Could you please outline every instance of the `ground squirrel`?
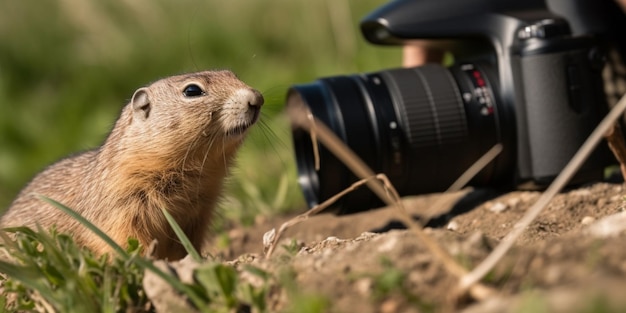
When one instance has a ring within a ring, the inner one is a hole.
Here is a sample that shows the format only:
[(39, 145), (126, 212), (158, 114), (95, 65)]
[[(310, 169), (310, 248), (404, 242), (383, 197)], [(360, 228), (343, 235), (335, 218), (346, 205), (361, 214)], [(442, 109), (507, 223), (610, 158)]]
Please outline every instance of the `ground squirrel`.
[(45, 229), (55, 225), (59, 231), (71, 233), (77, 242), (99, 254), (110, 251), (108, 246), (96, 236), (59, 210), (38, 199), (35, 194), (43, 195), (58, 201), (77, 211), (122, 245), (131, 237), (137, 238), (146, 248), (153, 239), (159, 241), (154, 255), (159, 258), (180, 259), (186, 254), (161, 211), (164, 207), (172, 214), (197, 249), (201, 246), (222, 188), (222, 184), (235, 155), (249, 127), (257, 121), (264, 100), (261, 94), (241, 81), (231, 71), (204, 71), (165, 78), (137, 90), (122, 111), (110, 134), (100, 147), (64, 159), (50, 166), (35, 177), (18, 195), (0, 221), (2, 227), (42, 225)]

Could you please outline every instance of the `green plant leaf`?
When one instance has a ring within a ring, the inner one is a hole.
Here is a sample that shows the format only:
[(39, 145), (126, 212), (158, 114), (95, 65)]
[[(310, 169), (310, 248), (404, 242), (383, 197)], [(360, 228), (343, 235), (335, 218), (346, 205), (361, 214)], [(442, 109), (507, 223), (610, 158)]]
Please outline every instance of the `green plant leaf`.
[(187, 236), (170, 213), (165, 209), (163, 208), (161, 209), (167, 220), (185, 249), (190, 256), (197, 262), (202, 262), (203, 260), (202, 258), (191, 242)]
[(255, 266), (249, 265), (245, 265), (244, 268), (244, 270), (252, 274), (261, 278), (265, 281), (266, 281), (270, 278), (270, 274), (266, 271), (262, 269)]
[(213, 263), (200, 267), (196, 269), (195, 276), (198, 282), (208, 291), (216, 294), (222, 296), (225, 305), (230, 308), (234, 308), (237, 302), (236, 294), (237, 280), (237, 273), (235, 269), (230, 266), (217, 263)]

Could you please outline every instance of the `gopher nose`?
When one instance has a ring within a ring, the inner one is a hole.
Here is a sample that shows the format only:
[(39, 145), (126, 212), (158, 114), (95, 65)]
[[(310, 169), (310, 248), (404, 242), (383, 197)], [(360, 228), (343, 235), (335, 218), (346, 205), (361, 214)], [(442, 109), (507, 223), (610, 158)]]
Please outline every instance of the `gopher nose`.
[(261, 107), (264, 103), (264, 99), (261, 93), (258, 91), (254, 89), (250, 89), (250, 92), (248, 96), (247, 102), (249, 107), (257, 107), (257, 108)]

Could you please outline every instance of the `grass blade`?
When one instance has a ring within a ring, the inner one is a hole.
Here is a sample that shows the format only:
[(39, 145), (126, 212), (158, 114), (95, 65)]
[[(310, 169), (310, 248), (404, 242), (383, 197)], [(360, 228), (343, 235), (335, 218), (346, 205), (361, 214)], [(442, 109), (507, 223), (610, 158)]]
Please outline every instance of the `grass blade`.
[(201, 262), (204, 261), (189, 239), (173, 217), (166, 209), (161, 209), (167, 220), (185, 249), (190, 256), (197, 262)]

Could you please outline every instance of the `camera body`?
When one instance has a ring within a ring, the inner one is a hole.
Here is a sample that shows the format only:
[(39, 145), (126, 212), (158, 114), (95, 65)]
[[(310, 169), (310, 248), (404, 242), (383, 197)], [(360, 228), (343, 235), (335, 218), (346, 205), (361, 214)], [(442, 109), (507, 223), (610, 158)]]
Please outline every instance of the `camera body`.
[[(606, 113), (607, 105), (603, 87), (602, 72), (605, 62), (605, 43), (597, 31), (603, 26), (593, 22), (594, 14), (586, 17), (578, 13), (589, 1), (554, 0), (550, 1), (454, 0), (395, 0), (376, 10), (362, 21), (361, 30), (367, 41), (382, 45), (415, 45), (452, 52), (455, 62), (448, 69), (433, 63), (410, 69), (391, 69), (373, 73), (323, 78), (312, 84), (293, 86), (289, 93), (287, 104), (304, 103), (312, 113), (323, 121), (376, 171), (385, 173), (402, 195), (444, 191), (463, 171), (496, 143), (503, 144), (503, 152), (472, 181), (472, 185), (510, 188), (528, 183), (544, 187), (561, 171)], [(311, 143), (306, 134), (294, 129), (294, 140), (301, 184), (309, 206), (317, 204), (345, 188), (356, 179), (327, 151), (320, 147), (321, 169), (312, 169)], [(605, 148), (598, 148), (575, 176), (573, 183), (601, 179), (608, 159)], [(375, 207), (380, 204), (369, 190), (362, 190), (348, 196), (335, 207), (339, 213), (349, 213)]]
[[(504, 1), (492, 0), (470, 1), (419, 1), (403, 0), (394, 2), (380, 9), (364, 19), (361, 25), (364, 36), (374, 44), (411, 44), (412, 40), (422, 41), (425, 46), (452, 51), (458, 64), (471, 63), (481, 63), (493, 68), (496, 76), (493, 84), (503, 109), (514, 109), (515, 121), (502, 121), (515, 124), (515, 134), (516, 148), (517, 180), (546, 183), (559, 173), (597, 124), (607, 107), (603, 91), (601, 72), (604, 65), (604, 53), (599, 41), (590, 34), (574, 36), (566, 20), (551, 12), (544, 1)], [(472, 97), (480, 96), (490, 97), (479, 88), (469, 92)], [(602, 164), (592, 159), (587, 165)], [(470, 95), (464, 94), (464, 99), (469, 99)]]

